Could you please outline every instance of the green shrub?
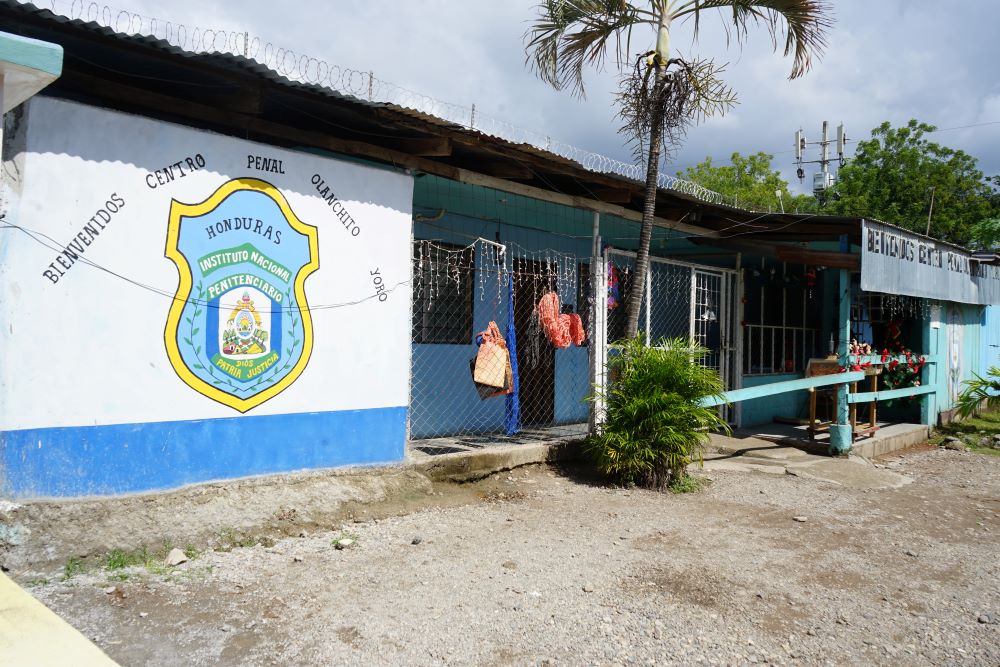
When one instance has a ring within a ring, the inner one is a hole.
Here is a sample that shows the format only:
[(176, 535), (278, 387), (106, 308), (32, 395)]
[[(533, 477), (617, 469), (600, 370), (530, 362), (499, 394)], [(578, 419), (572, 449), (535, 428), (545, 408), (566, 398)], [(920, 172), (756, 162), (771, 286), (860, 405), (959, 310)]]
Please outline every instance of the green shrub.
[(600, 471), (622, 484), (641, 486), (662, 491), (686, 475), (685, 468), (694, 461), (702, 462), (702, 451), (713, 430), (730, 431), (717, 408), (701, 407), (700, 399), (721, 394), (725, 388), (717, 371), (703, 367), (699, 362), (710, 351), (682, 339), (665, 340), (655, 347), (647, 347), (641, 338), (622, 342), (619, 354), (610, 357), (608, 363), (608, 385), (602, 397), (606, 402), (606, 416), (601, 432), (585, 442), (585, 452)]
[(986, 378), (974, 374), (976, 378), (964, 382), (965, 387), (959, 395), (957, 403), (958, 412), (961, 417), (966, 418), (976, 412), (984, 402), (987, 409), (991, 409), (1000, 406), (1000, 367), (993, 366), (989, 369)]

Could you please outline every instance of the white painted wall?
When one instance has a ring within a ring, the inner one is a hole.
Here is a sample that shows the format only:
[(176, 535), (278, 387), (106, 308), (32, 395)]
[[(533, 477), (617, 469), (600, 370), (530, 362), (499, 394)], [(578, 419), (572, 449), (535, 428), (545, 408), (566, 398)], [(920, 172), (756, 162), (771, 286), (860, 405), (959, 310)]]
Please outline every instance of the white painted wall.
[[(264, 178), (279, 188), (302, 221), (319, 229), (320, 268), (306, 280), (306, 292), (312, 311), (315, 342), (309, 366), (289, 388), (246, 414), (260, 415), (405, 406), (408, 399), (410, 320), (410, 247), (412, 178), (397, 173), (264, 145), (112, 111), (44, 97), (31, 100), (14, 141), (26, 144), (27, 152), (4, 156), (8, 222), (22, 226), (54, 250), (16, 229), (0, 229), (0, 430), (236, 417), (239, 413), (198, 393), (178, 378), (165, 355), (164, 324), (178, 281), (176, 268), (164, 254), (170, 198), (187, 203), (202, 202), (227, 180), (242, 177)], [(118, 276), (77, 261), (55, 285), (42, 273), (113, 192), (126, 203), (82, 256)], [(317, 192), (310, 179), (317, 173), (333, 186), (362, 231), (352, 237)], [(147, 174), (198, 153), (205, 158), (206, 167), (153, 190), (147, 184)], [(248, 154), (280, 159), (286, 174), (263, 173), (247, 167)], [(378, 267), (391, 292), (383, 303), (376, 298), (370, 271)]]

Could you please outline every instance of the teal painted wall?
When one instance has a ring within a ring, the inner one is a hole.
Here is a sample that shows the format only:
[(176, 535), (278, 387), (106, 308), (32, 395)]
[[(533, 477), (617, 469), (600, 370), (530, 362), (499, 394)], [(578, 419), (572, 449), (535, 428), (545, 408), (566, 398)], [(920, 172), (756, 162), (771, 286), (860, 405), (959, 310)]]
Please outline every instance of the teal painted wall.
[(1000, 367), (1000, 305), (984, 307), (982, 315), (980, 364), (978, 373), (985, 377), (990, 367)]
[[(996, 362), (1000, 348), (1000, 328), (995, 307), (987, 308), (981, 306), (948, 302), (939, 302), (941, 319), (939, 328), (926, 327), (922, 353), (939, 355), (941, 361), (934, 372), (924, 371), (922, 382), (935, 384), (936, 413), (948, 411), (954, 407), (956, 396), (965, 382), (989, 366), (991, 357)], [(933, 415), (933, 422), (937, 422), (937, 415)]]
[(942, 325), (938, 332), (940, 353), (943, 358), (938, 383), (938, 410), (945, 411), (954, 407), (956, 395), (961, 391), (963, 382), (973, 377), (980, 369), (981, 340), (983, 315), (981, 306), (945, 302), (941, 304)]
[[(507, 268), (513, 258), (558, 261), (560, 273), (576, 272), (578, 263), (588, 263), (591, 253), (592, 213), (481, 187), (462, 184), (428, 175), (416, 179), (414, 210), (419, 216), (414, 223), (414, 238), (466, 246), (478, 239), (499, 240), (508, 247)], [(506, 404), (502, 398), (480, 399), (470, 379), (469, 361), (478, 351), (471, 334), (467, 344), (418, 344), (413, 346), (411, 438), (427, 438), (471, 431), (485, 433), (503, 430)], [(589, 393), (589, 348), (572, 346), (555, 352), (554, 408), (556, 425), (587, 421), (589, 408), (585, 400)], [(490, 261), (477, 256), (472, 334), (485, 329), (494, 320), (505, 334), (507, 325), (506, 287), (499, 291), (495, 273), (488, 269)], [(602, 230), (615, 237), (637, 236), (629, 222), (602, 216)], [(577, 300), (577, 281), (571, 286), (561, 285), (560, 301), (579, 311)]]
[[(479, 238), (498, 240), (508, 246), (508, 268), (512, 257), (546, 260), (548, 250), (572, 257), (573, 264), (588, 263), (592, 250), (593, 213), (479, 186), (468, 185), (425, 174), (415, 179), (414, 200), (414, 239), (435, 241), (465, 247)], [(477, 351), (471, 336), (467, 344), (418, 344), (413, 346), (411, 438), (420, 438), (446, 435), (470, 429), (485, 433), (502, 429), (504, 417), (504, 401), (497, 399), (479, 400), (469, 379), (468, 361)], [(587, 348), (556, 350), (555, 371), (555, 423), (582, 422), (588, 418), (588, 406), (585, 399), (590, 393)], [(689, 234), (655, 227), (651, 244), (653, 254), (732, 268), (736, 254), (694, 244)], [(484, 274), (477, 257), (476, 293), (474, 303), (474, 332), (483, 330), (492, 319), (506, 332), (506, 296), (496, 292), (495, 276)], [(638, 247), (639, 223), (604, 214), (600, 215), (600, 235), (604, 246), (633, 251)], [(561, 291), (560, 301), (580, 311), (576, 288)], [(654, 330), (666, 332), (670, 327), (658, 326), (654, 312)], [(567, 261), (560, 259), (563, 272)]]
[[(773, 395), (765, 398), (747, 400), (742, 403), (742, 425), (746, 427), (770, 423), (777, 417), (806, 418), (808, 408), (807, 404), (808, 394), (804, 390)], [(801, 379), (804, 375), (798, 372), (788, 374), (744, 376), (742, 386), (746, 388), (790, 380)]]

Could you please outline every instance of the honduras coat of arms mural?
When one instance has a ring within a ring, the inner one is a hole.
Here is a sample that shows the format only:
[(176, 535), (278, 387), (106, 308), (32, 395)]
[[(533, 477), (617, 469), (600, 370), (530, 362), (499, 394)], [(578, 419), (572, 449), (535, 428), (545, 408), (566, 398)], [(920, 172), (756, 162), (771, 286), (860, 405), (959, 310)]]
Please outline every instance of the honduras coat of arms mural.
[(179, 286), (169, 311), (165, 333), (166, 346), (171, 365), (182, 380), (198, 392), (243, 413), (280, 393), (297, 379), (308, 363), (313, 344), (312, 322), (305, 294), (305, 281), (319, 266), (317, 229), (299, 220), (279, 190), (263, 180), (243, 178), (226, 182), (200, 204), (171, 202), (165, 255), (174, 262), (180, 275)]

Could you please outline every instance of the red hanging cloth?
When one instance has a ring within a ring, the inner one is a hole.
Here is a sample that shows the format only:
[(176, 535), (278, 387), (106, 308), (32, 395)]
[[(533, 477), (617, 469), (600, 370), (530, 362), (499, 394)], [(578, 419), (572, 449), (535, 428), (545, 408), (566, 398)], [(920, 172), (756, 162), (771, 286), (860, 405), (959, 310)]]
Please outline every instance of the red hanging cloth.
[(548, 339), (556, 348), (561, 349), (567, 348), (572, 343), (579, 346), (586, 340), (586, 336), (582, 321), (578, 314), (560, 314), (560, 302), (556, 292), (547, 292), (540, 300), (538, 304), (539, 317)]

